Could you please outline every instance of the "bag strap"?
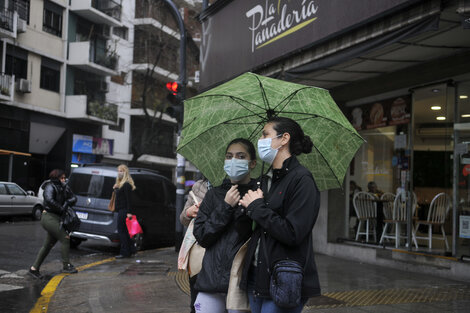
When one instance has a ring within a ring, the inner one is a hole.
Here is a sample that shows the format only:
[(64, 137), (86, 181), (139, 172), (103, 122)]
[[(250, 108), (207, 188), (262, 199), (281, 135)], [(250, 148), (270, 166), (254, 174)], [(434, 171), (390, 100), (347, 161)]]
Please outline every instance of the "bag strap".
[[(264, 241), (264, 245), (263, 242), (261, 242), (259, 243), (263, 246), (263, 250), (267, 264), (267, 270), (270, 275), (271, 273), (271, 264), (269, 260), (266, 245), (266, 240), (267, 236), (264, 231), (262, 231), (261, 236), (261, 241)], [(304, 263), (303, 270), (305, 271), (307, 264), (307, 260), (308, 262), (311, 253), (312, 247), (309, 248), (307, 254), (305, 261), (305, 265)]]

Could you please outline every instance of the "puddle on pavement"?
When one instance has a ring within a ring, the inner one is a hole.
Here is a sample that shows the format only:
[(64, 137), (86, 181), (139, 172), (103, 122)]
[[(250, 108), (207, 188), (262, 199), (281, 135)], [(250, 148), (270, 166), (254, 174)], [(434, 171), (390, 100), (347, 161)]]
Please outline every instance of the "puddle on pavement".
[(121, 275), (138, 275), (165, 274), (169, 271), (171, 267), (166, 263), (161, 261), (151, 260), (148, 261), (136, 260), (136, 262), (128, 267)]
[(50, 276), (46, 276), (39, 280), (35, 280), (31, 279), (23, 288), (14, 290), (0, 292), (0, 305), (2, 313), (8, 313), (29, 312), (34, 306), (37, 300), (40, 296), (43, 289), (52, 277)]

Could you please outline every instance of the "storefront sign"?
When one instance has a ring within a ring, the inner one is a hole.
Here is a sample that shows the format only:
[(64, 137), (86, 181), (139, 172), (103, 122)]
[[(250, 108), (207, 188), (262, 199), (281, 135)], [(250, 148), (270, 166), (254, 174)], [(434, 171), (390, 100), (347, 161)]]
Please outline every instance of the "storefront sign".
[(263, 0), (238, 0), (224, 2), (225, 6), (203, 19), (203, 32), (201, 50), (201, 87), (206, 88), (281, 57), (308, 47), (353, 28), (379, 18), (392, 11), (417, 2), (412, 0)]
[(73, 143), (72, 152), (91, 154), (109, 155), (113, 155), (113, 148), (114, 140), (110, 139), (99, 138), (90, 136), (75, 134), (73, 136)]
[(411, 97), (407, 95), (395, 98), (388, 99), (351, 108), (347, 114), (349, 120), (356, 130), (370, 129), (401, 124), (405, 124), (410, 122), (410, 109)]

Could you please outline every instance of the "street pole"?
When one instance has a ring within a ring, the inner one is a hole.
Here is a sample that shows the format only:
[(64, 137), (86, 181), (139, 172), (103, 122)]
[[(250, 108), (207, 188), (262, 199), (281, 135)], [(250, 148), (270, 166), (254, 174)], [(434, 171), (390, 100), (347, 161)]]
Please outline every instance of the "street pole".
[[(175, 225), (175, 251), (179, 251), (183, 237), (183, 225), (179, 222), (179, 217), (183, 209), (184, 204), (185, 182), (185, 158), (177, 153), (176, 182)], [(179, 11), (175, 4), (170, 0), (162, 0), (167, 5), (177, 22), (179, 27), (180, 35), (180, 71), (178, 80), (181, 85), (181, 89), (180, 93), (182, 102), (185, 98), (185, 91), (187, 82), (186, 71), (186, 34), (183, 20)], [(178, 137), (177, 142), (179, 142), (182, 126), (182, 119), (178, 119)]]

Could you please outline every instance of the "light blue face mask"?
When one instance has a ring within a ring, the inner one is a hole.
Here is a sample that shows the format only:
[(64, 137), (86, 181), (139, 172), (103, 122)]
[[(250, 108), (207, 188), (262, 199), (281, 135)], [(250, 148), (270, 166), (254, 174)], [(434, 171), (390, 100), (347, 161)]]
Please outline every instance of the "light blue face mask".
[(246, 160), (233, 158), (229, 160), (225, 160), (224, 167), (224, 169), (227, 174), (232, 181), (239, 181), (245, 176), (249, 173), (249, 160)]
[(272, 164), (272, 163), (276, 156), (278, 152), (279, 148), (275, 149), (271, 147), (272, 139), (277, 138), (282, 136), (282, 134), (273, 138), (269, 138), (261, 139), (258, 140), (258, 153), (261, 160), (267, 163)]

